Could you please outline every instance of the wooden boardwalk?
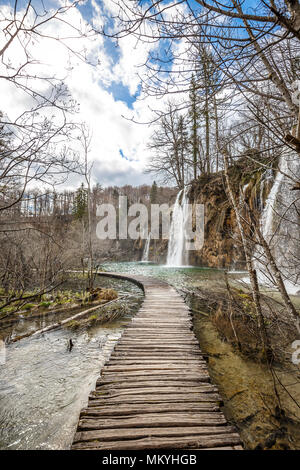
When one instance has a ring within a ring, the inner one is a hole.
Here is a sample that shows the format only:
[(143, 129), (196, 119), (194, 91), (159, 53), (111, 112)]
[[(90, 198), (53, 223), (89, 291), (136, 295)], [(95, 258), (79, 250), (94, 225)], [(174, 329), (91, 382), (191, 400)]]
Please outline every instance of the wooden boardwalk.
[(240, 438), (233, 427), (229, 426), (219, 407), (221, 402), (217, 387), (211, 384), (207, 366), (193, 332), (189, 309), (174, 288), (159, 280), (140, 276), (120, 275), (113, 272), (105, 275), (131, 280), (144, 288), (145, 297), (142, 307), (126, 328), (97, 381), (95, 391), (90, 395), (87, 408), (81, 411), (77, 431), (74, 438), (72, 449), (132, 450), (157, 449), (242, 449)]

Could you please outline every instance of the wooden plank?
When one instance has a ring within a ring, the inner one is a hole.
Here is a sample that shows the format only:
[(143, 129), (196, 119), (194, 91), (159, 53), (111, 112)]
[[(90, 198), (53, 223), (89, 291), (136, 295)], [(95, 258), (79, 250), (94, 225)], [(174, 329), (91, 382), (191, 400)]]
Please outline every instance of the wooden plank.
[[(186, 386), (169, 386), (165, 387), (157, 386), (147, 387), (127, 388), (113, 388), (110, 383), (110, 387), (97, 387), (95, 391), (91, 392), (90, 396), (97, 397), (106, 396), (129, 395), (147, 394), (151, 393), (164, 395), (162, 394), (185, 394), (190, 392), (192, 390)], [(203, 386), (193, 387), (192, 392), (195, 393), (209, 393), (218, 392), (217, 387), (209, 384), (204, 384)]]
[[(90, 395), (87, 408), (81, 411), (77, 430), (72, 448), (77, 449), (122, 450), (157, 449), (240, 449), (240, 439), (233, 428), (225, 424), (226, 420), (219, 407), (221, 399), (216, 386), (211, 384), (206, 361), (193, 332), (190, 310), (184, 303), (180, 295), (163, 281), (144, 278), (140, 276), (125, 275), (125, 279), (131, 280), (144, 287), (145, 302), (137, 315), (131, 320), (102, 370), (95, 389)], [(123, 274), (113, 273), (115, 277), (122, 278)]]
[[(161, 337), (155, 338), (152, 342), (150, 337), (142, 337), (135, 335), (132, 336), (127, 336), (123, 338), (119, 341), (118, 345), (122, 345), (126, 344), (126, 345), (130, 342), (131, 344), (134, 343), (138, 342), (139, 345), (142, 341), (143, 343), (147, 343), (147, 342), (156, 346), (165, 344), (176, 343), (177, 338), (175, 337)], [(195, 346), (195, 349), (198, 353), (199, 351), (198, 343), (193, 340), (188, 338), (185, 341), (184, 338), (179, 337), (178, 340), (178, 344), (188, 344), (191, 346)]]
[(216, 451), (221, 450), (219, 451), (227, 450), (231, 450), (229, 451), (236, 450), (243, 450), (243, 447), (240, 445), (234, 445), (230, 446), (223, 446), (211, 448), (195, 449), (196, 450), (205, 450), (212, 451), (210, 450)]
[(144, 329), (148, 328), (153, 329), (153, 325), (155, 324), (157, 329), (161, 329), (161, 332), (168, 330), (168, 332), (170, 327), (174, 330), (180, 331), (182, 332), (187, 331), (191, 331), (192, 327), (192, 323), (182, 322), (181, 323), (172, 321), (161, 323), (153, 319), (154, 320), (144, 321), (146, 320), (137, 321), (133, 322), (128, 325), (129, 330), (134, 328), (134, 329), (138, 330), (142, 328)]
[(138, 380), (149, 380), (150, 376), (154, 380), (176, 380), (195, 379), (206, 382), (210, 381), (210, 378), (208, 372), (204, 370), (203, 372), (190, 374), (184, 373), (165, 371), (156, 371), (155, 374), (151, 371), (138, 372), (124, 373), (102, 373), (101, 378), (105, 381), (109, 381), (111, 382), (123, 380), (127, 377), (131, 380), (138, 377)]
[(142, 439), (135, 440), (133, 439), (121, 441), (105, 442), (94, 441), (90, 442), (80, 442), (73, 444), (72, 449), (79, 449), (83, 448), (93, 450), (91, 449), (100, 450), (130, 450), (173, 449), (201, 449), (206, 447), (213, 448), (224, 446), (240, 444), (240, 438), (238, 434), (231, 433), (233, 434), (223, 434), (211, 436), (181, 436), (176, 438), (158, 437), (149, 437)]
[(216, 403), (206, 402), (198, 403), (200, 402), (187, 403), (183, 402), (177, 403), (178, 402), (170, 404), (169, 403), (159, 404), (153, 404), (143, 403), (129, 405), (125, 404), (121, 404), (116, 407), (101, 405), (97, 407), (95, 406), (83, 409), (80, 414), (81, 417), (108, 417), (133, 416), (139, 414), (151, 414), (172, 413), (175, 415), (185, 412), (191, 412), (194, 414), (198, 412), (209, 411), (219, 411), (219, 407)]
[(168, 307), (166, 307), (162, 308), (157, 302), (157, 307), (153, 306), (147, 306), (143, 305), (139, 312), (136, 316), (135, 318), (142, 316), (147, 313), (148, 314), (162, 318), (169, 314), (174, 314), (174, 318), (180, 316), (184, 318), (187, 318), (190, 312), (190, 310), (189, 309), (184, 307), (178, 303), (177, 305), (168, 305)]
[[(172, 337), (181, 338), (192, 338), (197, 340), (195, 336), (193, 331), (189, 330), (184, 332), (175, 330), (173, 332), (168, 329), (163, 331), (157, 330), (155, 336), (160, 337), (169, 337), (174, 338)], [(139, 329), (127, 329), (122, 333), (122, 338), (124, 337), (141, 336), (152, 337), (153, 339), (153, 331), (142, 331)]]
[(120, 343), (115, 348), (116, 351), (137, 350), (141, 350), (148, 351), (146, 350), (155, 351), (159, 350), (172, 351), (181, 351), (185, 352), (186, 351), (195, 352), (197, 351), (196, 347), (195, 347), (188, 345), (169, 345), (165, 344), (157, 345), (139, 345), (131, 344), (130, 346)]
[(113, 386), (117, 383), (122, 383), (129, 382), (133, 384), (136, 383), (140, 383), (144, 381), (150, 381), (159, 383), (166, 382), (175, 384), (180, 383), (185, 383), (189, 384), (194, 383), (198, 385), (201, 383), (207, 383), (210, 381), (206, 378), (210, 379), (210, 378), (207, 372), (206, 375), (202, 375), (199, 377), (195, 377), (194, 375), (188, 376), (185, 375), (184, 377), (176, 375), (166, 377), (166, 374), (160, 375), (154, 375), (143, 377), (139, 375), (135, 376), (131, 376), (115, 377), (115, 375), (102, 376), (97, 380), (96, 385), (104, 384), (106, 385), (113, 384)]
[[(155, 337), (155, 339), (164, 340), (194, 340), (198, 343), (191, 331), (190, 335), (186, 333), (187, 334), (183, 335), (180, 333), (174, 334), (162, 333), (158, 333)], [(153, 339), (153, 334), (141, 334), (138, 332), (134, 332), (130, 333), (126, 332), (127, 333), (123, 334), (121, 340), (128, 339), (126, 340), (143, 339), (147, 340)]]
[(124, 336), (120, 339), (119, 344), (130, 343), (130, 344), (134, 343), (143, 344), (174, 344), (179, 345), (183, 344), (190, 345), (199, 345), (198, 341), (194, 338), (188, 338), (187, 336), (183, 337), (178, 336), (175, 338), (171, 336), (160, 336), (156, 337), (150, 336), (142, 337), (138, 335), (133, 335), (129, 336)]
[[(162, 353), (167, 354), (171, 354), (172, 350), (173, 349), (173, 355), (178, 357), (183, 356), (192, 356), (196, 357), (203, 356), (203, 354), (199, 348), (195, 345), (195, 347), (188, 348), (177, 350), (175, 349), (177, 348), (167, 348), (160, 347)], [(117, 344), (114, 349), (114, 350), (111, 355), (111, 357), (118, 353), (120, 356), (121, 352), (123, 354), (127, 353), (133, 355), (137, 358), (137, 355), (136, 350), (134, 350), (127, 346), (128, 347), (123, 346), (122, 349), (125, 351), (118, 351), (119, 344)], [(146, 354), (150, 356), (151, 355), (158, 355), (158, 353), (150, 348), (148, 348)], [(157, 345), (156, 348), (157, 350)]]
[(78, 427), (80, 431), (108, 429), (130, 429), (143, 428), (170, 427), (177, 428), (175, 427), (209, 426), (213, 427), (226, 425), (226, 421), (223, 414), (219, 412), (205, 413), (157, 413), (139, 414), (141, 415), (114, 417), (110, 418), (97, 416), (92, 419), (88, 417), (84, 417), (80, 419)]
[(113, 373), (103, 372), (101, 376), (106, 380), (111, 379), (123, 380), (125, 376), (129, 378), (138, 377), (140, 378), (145, 377), (149, 378), (150, 375), (154, 380), (164, 380), (174, 378), (184, 380), (185, 378), (189, 378), (193, 377), (197, 379), (202, 380), (209, 379), (209, 373), (205, 370), (201, 371), (201, 373), (195, 372), (192, 374), (183, 373), (182, 370), (174, 371), (162, 371), (157, 370), (154, 375), (154, 371), (141, 371), (123, 372)]
[[(109, 364), (103, 367), (103, 372), (121, 372), (144, 371), (149, 371), (147, 370), (154, 371), (180, 371), (181, 372), (187, 368), (186, 364), (179, 363), (179, 364), (166, 363), (160, 362), (154, 365), (151, 361), (151, 364), (131, 365), (120, 365), (122, 364), (117, 365)], [(194, 365), (190, 364), (189, 368), (189, 372), (196, 371), (201, 371), (206, 368), (206, 364), (200, 364)]]
[(84, 441), (87, 442), (97, 440), (101, 440), (101, 442), (131, 439), (141, 439), (149, 437), (170, 437), (193, 436), (199, 436), (220, 435), (234, 433), (234, 428), (227, 426), (196, 426), (182, 427), (178, 426), (176, 427), (162, 427), (164, 428), (156, 427), (152, 427), (128, 429), (106, 429), (90, 431), (82, 431), (75, 434), (74, 442), (80, 442)]
[(179, 326), (177, 327), (188, 326), (192, 326), (192, 322), (186, 319), (182, 319), (182, 320), (174, 318), (167, 318), (160, 321), (158, 321), (154, 318), (152, 319), (148, 317), (142, 317), (140, 318), (136, 317), (138, 318), (133, 318), (131, 322), (131, 325), (136, 325), (140, 326), (143, 325), (147, 326), (149, 325), (153, 325), (154, 321), (155, 321), (155, 326), (157, 327), (161, 327), (165, 326), (168, 327), (171, 325), (174, 327)]
[(150, 308), (141, 309), (139, 313), (131, 320), (142, 319), (157, 319), (162, 321), (163, 323), (165, 319), (171, 319), (179, 321), (191, 321), (191, 317), (189, 314), (189, 310), (180, 309), (177, 307), (169, 308), (162, 311), (157, 311), (149, 309)]
[(179, 379), (174, 381), (155, 381), (151, 379), (148, 381), (146, 380), (132, 381), (124, 379), (124, 381), (111, 382), (107, 383), (103, 382), (99, 379), (96, 385), (96, 390), (100, 389), (107, 390), (124, 389), (137, 388), (156, 387), (161, 388), (168, 387), (175, 388), (179, 390), (183, 387), (194, 388), (202, 388), (203, 390), (207, 390), (211, 387), (218, 388), (206, 382), (200, 382), (196, 380), (183, 381)]
[(137, 395), (108, 397), (104, 396), (99, 399), (95, 398), (89, 398), (89, 406), (98, 406), (112, 404), (128, 404), (151, 403), (178, 403), (182, 402), (186, 403), (190, 402), (194, 403), (195, 401), (204, 402), (215, 402), (217, 403), (221, 401), (221, 397), (217, 394), (213, 393), (191, 393), (189, 394), (175, 394), (167, 396), (161, 395), (151, 395), (145, 394), (141, 396)]
[[(154, 354), (159, 355), (164, 353), (166, 357), (173, 355), (176, 353), (176, 348), (172, 347), (155, 347), (151, 348), (141, 347), (137, 347), (135, 348), (133, 347), (129, 349), (129, 346), (117, 346), (119, 347), (115, 347), (115, 352), (123, 353), (127, 353), (134, 352), (135, 356), (139, 356), (143, 355), (145, 356), (149, 355), (149, 357)], [(191, 356), (193, 355), (197, 355), (197, 351), (192, 349), (185, 348), (181, 348), (180, 352), (184, 353)]]
[(150, 360), (155, 362), (160, 360), (164, 361), (177, 362), (196, 363), (203, 363), (207, 364), (207, 362), (204, 355), (180, 354), (182, 355), (170, 354), (162, 354), (164, 355), (156, 354), (152, 354), (148, 352), (143, 355), (137, 355), (132, 353), (130, 354), (112, 354), (110, 358), (107, 362), (113, 362), (113, 363), (124, 360), (127, 361), (148, 361)]
[[(137, 355), (140, 358), (154, 359), (157, 358), (166, 358), (181, 360), (189, 360), (191, 359), (196, 360), (198, 357), (200, 361), (204, 356), (200, 351), (194, 351), (192, 352), (188, 351), (184, 352), (172, 353), (172, 354), (168, 351), (158, 353), (158, 352), (147, 351), (146, 353)], [(136, 358), (137, 356), (136, 352), (129, 350), (127, 351), (115, 351), (111, 354), (111, 358)]]
[(165, 358), (166, 359), (153, 359), (148, 357), (143, 359), (126, 359), (124, 358), (112, 359), (107, 363), (109, 366), (118, 365), (122, 366), (126, 365), (130, 366), (141, 365), (148, 365), (151, 359), (151, 365), (157, 366), (158, 364), (165, 366), (169, 364), (172, 365), (177, 365), (183, 368), (187, 369), (191, 366), (196, 366), (200, 364), (202, 367), (206, 367), (206, 361), (202, 360), (191, 359), (181, 360)]

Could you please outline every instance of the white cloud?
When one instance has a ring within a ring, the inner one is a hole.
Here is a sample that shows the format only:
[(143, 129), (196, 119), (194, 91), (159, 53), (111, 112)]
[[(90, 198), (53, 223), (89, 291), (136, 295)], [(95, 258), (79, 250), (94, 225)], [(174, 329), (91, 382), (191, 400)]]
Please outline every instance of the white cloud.
[[(78, 53), (85, 51), (93, 65), (86, 63), (57, 41), (41, 37), (38, 42), (30, 46), (32, 55), (39, 63), (30, 67), (31, 72), (45, 77), (51, 75), (63, 77), (74, 99), (80, 103), (80, 113), (74, 118), (78, 121), (85, 120), (90, 126), (93, 134), (90, 158), (95, 161), (93, 179), (101, 184), (142, 184), (152, 179), (143, 173), (147, 156), (146, 144), (151, 131), (148, 126), (141, 126), (123, 118), (122, 115), (130, 117), (136, 112), (137, 116), (145, 121), (150, 118), (149, 100), (135, 102), (132, 110), (125, 102), (117, 101), (105, 87), (114, 83), (121, 83), (128, 88), (131, 95), (137, 92), (139, 82), (136, 65), (146, 60), (147, 50), (139, 44), (134, 50), (134, 41), (129, 37), (120, 43), (120, 59), (115, 65), (105, 49), (105, 42), (103, 37), (99, 35), (92, 38), (68, 39), (64, 42)], [(5, 80), (0, 80), (0, 87), (2, 99), (1, 108), (14, 118), (30, 105), (29, 97)], [(59, 22), (49, 23), (44, 31), (47, 35), (63, 38), (74, 35), (67, 23), (79, 28), (86, 24), (79, 10), (73, 9), (66, 13), (65, 23)], [(18, 41), (10, 46), (8, 53), (14, 64), (22, 63), (25, 54)], [(100, 6), (92, 1), (94, 9), (94, 24), (102, 25)], [(35, 80), (35, 86), (42, 92), (46, 90), (46, 82)], [(75, 175), (69, 179), (68, 185), (78, 185), (79, 181)], [(120, 149), (128, 159), (122, 158)], [(7, 6), (1, 6), (2, 11)]]

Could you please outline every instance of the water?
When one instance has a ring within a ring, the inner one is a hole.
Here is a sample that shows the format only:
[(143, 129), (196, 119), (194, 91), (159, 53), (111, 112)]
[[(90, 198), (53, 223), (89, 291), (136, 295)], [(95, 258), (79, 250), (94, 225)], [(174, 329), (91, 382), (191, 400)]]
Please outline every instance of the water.
[(267, 242), (270, 242), (272, 234), (272, 224), (276, 209), (278, 194), (279, 196), (279, 190), (282, 184), (284, 176), (283, 173), (278, 172), (276, 178), (266, 202), (265, 210), (264, 210), (261, 221), (261, 227), (262, 233)]
[[(113, 338), (119, 338), (121, 331), (120, 327), (108, 329), (102, 328), (77, 333), (63, 330), (58, 330), (41, 337), (23, 340), (6, 348), (6, 363), (0, 366), (0, 425), (1, 429), (0, 438), (0, 448), (5, 449), (67, 449), (71, 443), (76, 426), (80, 409), (86, 405), (89, 391), (93, 389), (101, 366), (105, 359), (104, 346), (109, 344)], [(74, 345), (72, 352), (67, 351), (67, 340), (72, 337)]]
[(173, 210), (172, 219), (169, 238), (167, 260), (167, 266), (175, 267), (188, 265), (188, 253), (186, 249), (186, 227), (188, 215), (187, 205), (188, 203), (187, 192), (187, 188), (183, 189), (177, 195)]
[(195, 282), (195, 286), (200, 284), (204, 286), (214, 284), (219, 282), (224, 283), (224, 271), (220, 269), (191, 266), (178, 266), (174, 267), (150, 263), (134, 262), (110, 262), (108, 263), (102, 263), (106, 271), (118, 272), (123, 273), (128, 273), (132, 275), (141, 275), (149, 277), (154, 277), (165, 281), (177, 288), (187, 287), (192, 286)]
[[(278, 172), (266, 203), (261, 222), (261, 228), (263, 236), (269, 244), (277, 265), (283, 277), (287, 290), (292, 294), (297, 293), (300, 289), (300, 273), (299, 269), (300, 263), (300, 206), (299, 197), (296, 191), (290, 190), (293, 183), (289, 176), (293, 177), (295, 181), (300, 179), (300, 162), (299, 157), (291, 153), (287, 152), (281, 157), (280, 168), (282, 172)], [(276, 285), (272, 269), (261, 247), (258, 247), (255, 254), (255, 264), (258, 271), (259, 282), (271, 287)]]
[[(28, 338), (11, 344), (4, 349), (1, 342), (0, 371), (0, 449), (68, 449), (73, 439), (80, 410), (86, 406), (89, 392), (93, 389), (101, 368), (113, 347), (114, 342), (120, 335), (126, 323), (138, 308), (142, 299), (141, 291), (132, 283), (100, 277), (99, 285), (103, 284), (134, 295), (132, 299), (126, 301), (131, 308), (129, 316), (115, 323), (76, 330), (60, 329), (35, 338)], [(168, 267), (138, 262), (104, 263), (105, 270), (155, 277), (166, 281), (178, 288), (191, 287), (200, 285), (207, 288), (215, 287), (220, 283), (224, 284), (224, 274), (222, 270), (194, 267)], [(27, 320), (22, 328), (30, 329), (38, 325)], [(68, 352), (67, 344), (71, 337), (74, 344), (72, 351)], [(12, 329), (22, 329), (17, 324)], [(44, 318), (45, 323), (53, 320)], [(73, 280), (74, 285), (78, 282)]]
[(149, 232), (145, 245), (144, 252), (143, 251), (142, 261), (144, 262), (148, 262), (149, 260), (149, 251), (151, 239), (151, 232)]
[[(263, 211), (264, 207), (264, 194), (266, 183), (268, 184), (274, 179), (273, 175), (273, 171), (272, 169), (268, 169), (262, 174), (260, 184), (259, 207), (259, 211)], [(270, 198), (271, 194), (271, 192), (269, 196)]]
[[(140, 289), (131, 283), (123, 281), (112, 281), (112, 286), (132, 295), (126, 302), (131, 312), (124, 318), (113, 323), (75, 330), (62, 328), (34, 338), (28, 338), (5, 346), (1, 341), (0, 372), (0, 449), (67, 449), (71, 444), (76, 427), (80, 410), (86, 405), (89, 393), (95, 387), (95, 383), (101, 369), (126, 323), (140, 306), (143, 297)], [(28, 331), (40, 326), (40, 321), (36, 320), (31, 321), (27, 320), (11, 327), (12, 333)], [(74, 344), (72, 351), (68, 351), (68, 342), (71, 337)], [(43, 324), (53, 323), (53, 318), (44, 317)], [(108, 278), (100, 278), (106, 286)]]

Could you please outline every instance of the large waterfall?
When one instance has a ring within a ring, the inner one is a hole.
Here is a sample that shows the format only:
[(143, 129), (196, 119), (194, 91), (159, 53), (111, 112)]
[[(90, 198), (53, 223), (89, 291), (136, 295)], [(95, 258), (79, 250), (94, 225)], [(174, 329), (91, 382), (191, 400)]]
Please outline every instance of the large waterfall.
[[(295, 182), (300, 180), (300, 160), (298, 156), (291, 152), (286, 152), (281, 158), (276, 178), (266, 203), (261, 220), (261, 228), (263, 236), (269, 244), (277, 265), (283, 277), (287, 290), (291, 293), (297, 293), (300, 289), (300, 204), (298, 191), (294, 191), (291, 189)], [(261, 247), (258, 247), (255, 256), (256, 259), (255, 264), (258, 271), (259, 281), (266, 285), (273, 286), (275, 285), (272, 269), (268, 262)]]
[(186, 249), (186, 225), (188, 217), (188, 213), (187, 206), (188, 202), (187, 193), (187, 187), (183, 190), (179, 191), (176, 198), (173, 211), (169, 237), (167, 260), (167, 266), (175, 266), (173, 267), (183, 266), (188, 264), (188, 253)]
[(145, 245), (142, 258), (142, 262), (148, 262), (149, 260), (149, 252), (151, 237), (151, 232), (149, 232)]

